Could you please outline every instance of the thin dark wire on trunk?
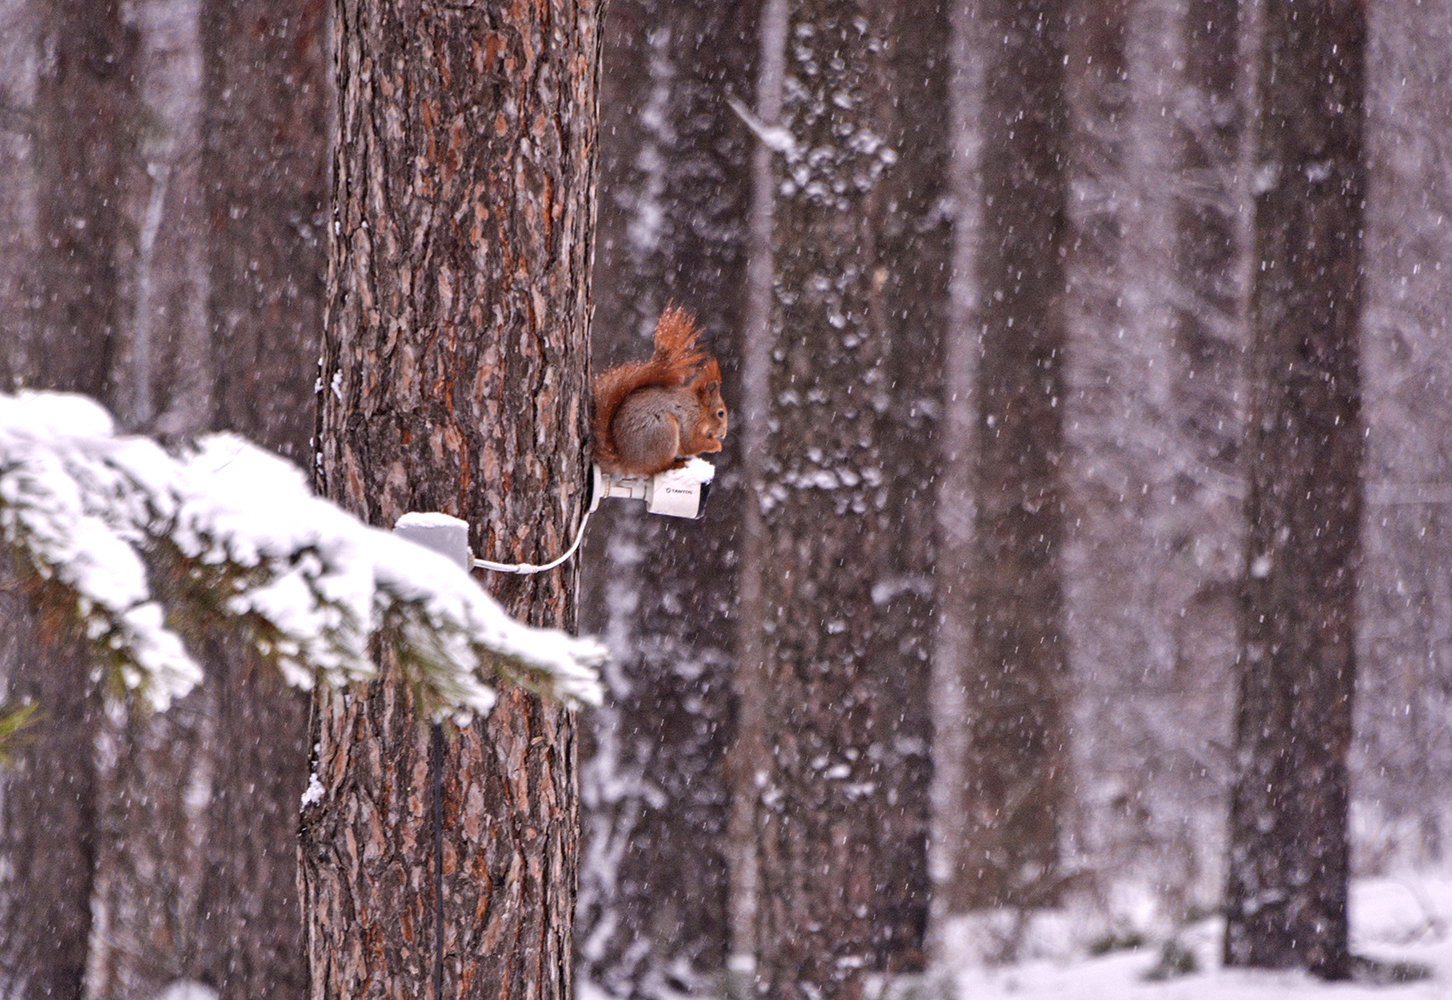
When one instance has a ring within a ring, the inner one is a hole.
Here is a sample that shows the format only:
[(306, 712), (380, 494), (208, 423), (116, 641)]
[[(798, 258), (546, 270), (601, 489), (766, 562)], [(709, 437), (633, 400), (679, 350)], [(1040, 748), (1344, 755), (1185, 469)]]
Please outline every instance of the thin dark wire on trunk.
[(444, 752), (444, 740), (441, 726), (435, 722), (431, 731), (431, 755), (430, 764), (433, 801), (434, 849), (434, 896), (435, 906), (433, 986), (435, 1000), (443, 1000), (444, 924), (443, 881), (443, 802), (444, 790), (442, 768)]

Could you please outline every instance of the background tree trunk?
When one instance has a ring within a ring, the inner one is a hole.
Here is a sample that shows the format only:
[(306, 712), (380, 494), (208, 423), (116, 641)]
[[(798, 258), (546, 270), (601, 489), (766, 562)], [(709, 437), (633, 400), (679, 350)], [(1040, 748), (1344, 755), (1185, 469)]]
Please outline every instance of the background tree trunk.
[[(201, 195), (202, 53), (198, 33), (196, 0), (145, 0), (125, 6), (122, 17), (135, 34), (135, 119), (116, 125), (113, 140), (126, 146), (113, 197), (122, 208), (112, 243), (94, 251), (111, 255), (119, 297), (111, 368), (115, 417), (126, 431), (159, 434), (170, 440), (196, 436), (209, 428), (212, 372), (207, 351), (207, 246)], [(202, 922), (202, 882), (213, 776), (214, 698), (204, 687), (161, 716), (109, 710), (100, 738), (93, 922), (86, 986), (90, 1000), (146, 1000), (172, 981), (196, 978), (199, 952), (195, 928)]]
[[(956, 337), (968, 337), (968, 345), (949, 349), (955, 360), (946, 406), (970, 406), (971, 431), (959, 422), (949, 445), (947, 488), (972, 489), (971, 500), (957, 499), (957, 518), (972, 517), (946, 533), (956, 557), (945, 554), (940, 636), (952, 640), (939, 652), (956, 656), (966, 734), (955, 739), (949, 719), (940, 718), (937, 738), (947, 750), (957, 741), (964, 758), (953, 763), (962, 789), (939, 788), (939, 814), (951, 824), (939, 834), (937, 864), (938, 919), (945, 921), (994, 908), (1028, 909), (1056, 905), (1060, 891), (1059, 843), (1068, 786), (1067, 653), (1062, 637), (1062, 430), (1065, 270), (1067, 109), (1064, 88), (1064, 4), (970, 3), (956, 18), (959, 77), (968, 90), (954, 124), (975, 134), (957, 143), (977, 143), (972, 176), (959, 178), (960, 224), (955, 265), (963, 283), (955, 287)], [(1013, 942), (982, 945), (1010, 956)]]
[(1360, 411), (1359, 337), (1363, 206), (1366, 189), (1362, 129), (1366, 27), (1364, 6), (1354, 0), (1328, 4), (1312, 18), (1286, 0), (1265, 0), (1259, 100), (1254, 276), (1251, 323), (1246, 572), (1242, 602), (1239, 701), (1236, 724), (1237, 773), (1232, 796), (1224, 958), (1228, 966), (1302, 967), (1326, 979), (1348, 978), (1348, 759), (1356, 665), (1356, 588), (1361, 502), (1362, 429)]
[(139, 115), (133, 133), (122, 128), (116, 140), (132, 142), (118, 194), (123, 206), (122, 230), (112, 249), (124, 304), (113, 371), (117, 384), (114, 412), (124, 429), (173, 439), (197, 435), (208, 428), (211, 415), (213, 373), (208, 351), (208, 246), (201, 194), (202, 98), (203, 56), (198, 27), (199, 0), (143, 0), (126, 6), (125, 15), (137, 35), (135, 79)]
[(235, 431), (302, 465), (310, 461), (316, 416), (314, 386), (320, 347), (326, 263), (325, 227), (332, 86), (328, 47), (329, 5), (326, 0), (200, 0), (201, 36), (205, 54), (203, 174), (206, 180), (210, 258), (211, 365), (216, 374), (214, 427)]
[(56, 633), (57, 622), (38, 622), (34, 606), (8, 594), (5, 603), (18, 611), (8, 632), (5, 653), (9, 699), (20, 704), (29, 699), (45, 707), (36, 723), (34, 738), (19, 748), (5, 778), (3, 851), (5, 859), (0, 897), (0, 988), (20, 1000), (60, 997), (79, 999), (83, 994), (90, 930), (96, 820), (95, 761), (91, 750), (100, 707), (94, 686), (86, 682), (88, 657), (78, 640)]
[(38, 81), (32, 114), (39, 231), (43, 233), (33, 265), (35, 323), (20, 326), (21, 336), (6, 349), (6, 384), (87, 393), (106, 403), (114, 402), (114, 348), (122, 310), (114, 253), (123, 223), (121, 200), (115, 196), (133, 149), (137, 31), (123, 22), (120, 4), (111, 0), (50, 0), (34, 7)]
[[(761, 501), (769, 463), (771, 378), (776, 331), (773, 316), (776, 305), (776, 210), (780, 179), (778, 155), (758, 140), (751, 152), (751, 198), (745, 222), (746, 266), (740, 360), (740, 392), (733, 418), (744, 490), (739, 537), (733, 674), (734, 730), (725, 761), (729, 800), (725, 846), (728, 864), (729, 990), (744, 990), (757, 965), (758, 916), (760, 911), (759, 847), (757, 833), (759, 785), (767, 776), (766, 707), (769, 700), (766, 629), (769, 615), (763, 588), (767, 574), (768, 544)], [(757, 21), (753, 114), (766, 129), (782, 127), (789, 0), (763, 0)]]
[[(0, 344), (13, 345), (27, 342), (31, 337), (24, 329), (35, 321), (35, 278), (30, 267), (39, 251), (38, 186), (34, 160), (38, 129), (35, 117), (39, 58), (36, 30), (40, 19), (29, 0), (0, 0), (0, 176), (6, 179), (0, 186)], [(0, 351), (0, 388), (11, 391), (23, 374), (12, 346)]]
[(174, 981), (197, 979), (199, 961), (197, 929), (205, 911), (202, 894), (209, 804), (213, 789), (213, 700), (209, 692), (199, 689), (164, 713), (150, 716), (128, 714), (124, 706), (108, 704), (99, 738), (93, 860), (92, 921), (84, 995), (89, 1000), (149, 1000)]
[[(199, 29), (205, 55), (203, 165), (210, 254), (210, 365), (214, 373), (212, 426), (239, 433), (300, 463), (307, 463), (317, 413), (314, 391), (323, 317), (329, 113), (332, 95), (326, 36), (329, 8), (325, 0), (202, 0)], [(200, 978), (216, 987), (223, 1000), (247, 1000), (254, 997), (302, 998), (308, 985), (298, 896), (297, 810), (307, 779), (307, 698), (263, 675), (242, 644), (216, 643), (208, 664), (209, 685), (215, 693), (215, 769), (202, 896), (208, 904), (199, 933)]]
[[(595, 514), (586, 548), (581, 627), (608, 640), (612, 655), (604, 674), (610, 693), (605, 705), (588, 713), (582, 756), (582, 866), (577, 930), (580, 978), (616, 997), (669, 996), (674, 991), (708, 993), (724, 965), (727, 942), (726, 788), (722, 765), (731, 730), (730, 677), (735, 543), (741, 500), (734, 427), (722, 455), (710, 457), (718, 470), (704, 520), (695, 523), (647, 514), (640, 504), (607, 503)], [(597, 370), (651, 353), (650, 335), (662, 307), (672, 301), (698, 315), (705, 343), (725, 364), (725, 397), (739, 422), (736, 334), (741, 318), (749, 134), (721, 97), (746, 86), (752, 61), (749, 47), (757, 4), (613, 0), (605, 17), (600, 137), (601, 195), (593, 343)]]
[[(489, 559), (542, 562), (569, 546), (584, 500), (587, 347), (599, 34), (594, 3), (555, 2), (541, 9), (430, 7), (388, 0), (342, 0), (333, 8), (339, 113), (335, 134), (334, 210), (319, 438), (321, 490), (373, 524), (388, 526), (406, 510), (442, 511), (470, 521), (474, 551)], [(576, 858), (575, 745), (572, 713), (515, 689), (505, 690), (489, 718), (433, 742), (385, 661), (382, 681), (350, 693), (318, 693), (314, 771), (324, 794), (303, 813), (303, 886), (313, 997), (569, 997)], [(508, 611), (533, 623), (573, 627), (574, 572), (568, 567), (547, 574), (489, 581)], [(439, 766), (441, 826), (435, 826), (430, 754)]]
[(926, 910), (927, 656), (919, 644), (931, 612), (925, 449), (935, 429), (928, 419), (947, 241), (932, 184), (921, 184), (943, 156), (940, 109), (946, 99), (946, 31), (935, 6), (811, 1), (791, 7), (784, 37), (787, 78), (781, 120), (792, 136), (774, 211), (775, 292), (765, 399), (766, 438), (759, 481), (747, 484), (761, 513), (759, 549), (741, 586), (759, 589), (761, 675), (742, 684), (760, 687), (763, 753), (734, 779), (755, 806), (759, 859), (754, 928), (760, 992), (778, 998), (858, 996), (867, 976), (919, 969)]
[[(172, 439), (224, 427), (298, 458), (306, 454), (321, 314), (322, 254), (319, 212), (326, 162), (322, 3), (268, 13), (251, 4), (246, 13), (187, 0), (146, 0), (129, 8), (137, 33), (137, 98), (147, 112), (119, 192), (124, 218), (112, 251), (123, 301), (134, 306), (120, 320), (115, 369), (117, 413), (126, 426)], [(245, 644), (206, 640), (199, 647), (209, 684), (162, 717), (114, 715), (102, 731), (87, 995), (99, 999), (151, 996), (175, 979), (204, 980), (230, 996), (303, 992), (301, 924), (296, 897), (296, 805), (305, 781), (305, 702), (261, 675)]]
[[(122, 223), (119, 189), (133, 117), (136, 33), (122, 22), (120, 3), (58, 0), (32, 9), (37, 77), (30, 113), (37, 240), (19, 315), (10, 315), (0, 362), (4, 385), (83, 392), (105, 401), (113, 400), (112, 359), (122, 305), (113, 255)], [(21, 998), (82, 996), (90, 934), (96, 822), (96, 767), (94, 744), (100, 712), (87, 656), (57, 621), (37, 621), (34, 604), (13, 622), (6, 696), (17, 702), (32, 700), (44, 707), (34, 741), (20, 748), (17, 763), (6, 775), (0, 871), (0, 993)]]
[(969, 817), (966, 811), (970, 741), (964, 673), (975, 654), (975, 606), (971, 576), (977, 531), (979, 438), (982, 422), (979, 406), (980, 337), (973, 323), (979, 290), (976, 271), (977, 246), (982, 234), (982, 206), (978, 171), (984, 137), (978, 123), (989, 63), (973, 22), (974, 6), (963, 1), (949, 6), (948, 183), (953, 206), (948, 313), (942, 348), (943, 368), (940, 468), (935, 507), (937, 560), (935, 571), (936, 626), (933, 636), (931, 682), (933, 772), (931, 786), (930, 869), (932, 893), (928, 942), (935, 975), (948, 976), (959, 955), (953, 924), (962, 911), (954, 901), (954, 886), (961, 878), (962, 852), (969, 839)]

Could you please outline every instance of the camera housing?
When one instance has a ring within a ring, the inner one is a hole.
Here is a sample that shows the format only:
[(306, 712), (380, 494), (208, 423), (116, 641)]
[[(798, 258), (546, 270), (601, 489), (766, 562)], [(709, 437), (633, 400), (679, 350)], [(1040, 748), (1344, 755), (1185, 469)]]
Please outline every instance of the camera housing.
[(650, 477), (628, 476), (603, 472), (598, 464), (592, 464), (590, 511), (595, 511), (604, 497), (644, 500), (649, 513), (691, 519), (702, 518), (714, 473), (714, 466), (700, 459), (691, 457), (683, 468), (667, 470)]

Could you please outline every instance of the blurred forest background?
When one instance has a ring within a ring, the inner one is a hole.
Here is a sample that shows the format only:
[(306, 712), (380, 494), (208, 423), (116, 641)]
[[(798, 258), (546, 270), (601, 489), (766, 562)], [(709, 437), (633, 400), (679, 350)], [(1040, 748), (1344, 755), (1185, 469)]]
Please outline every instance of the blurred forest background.
[[(1302, 5), (1275, 0), (747, 0), (612, 0), (603, 8), (592, 365), (644, 355), (657, 314), (671, 301), (696, 313), (725, 369), (733, 424), (704, 521), (684, 523), (609, 504), (591, 527), (582, 561), (580, 626), (610, 643), (607, 705), (582, 716), (577, 988), (582, 996), (714, 995), (751, 969), (768, 996), (862, 996), (864, 978), (914, 972), (955, 949), (1007, 962), (1032, 951), (1032, 913), (1066, 905), (1082, 910), (1085, 941), (1138, 934), (1160, 939), (1246, 890), (1233, 864), (1232, 794), (1257, 757), (1240, 693), (1255, 688), (1257, 581), (1278, 581), (1277, 601), (1345, 586), (1353, 611), (1306, 612), (1313, 635), (1343, 646), (1334, 677), (1356, 687), (1349, 743), (1289, 782), (1350, 790), (1349, 863), (1356, 874), (1441, 866), (1448, 846), (1452, 733), (1452, 352), (1452, 224), (1452, 0)], [(303, 465), (311, 463), (328, 247), (332, 32), (326, 0), (0, 0), (0, 377), (5, 385), (87, 392), (130, 430), (174, 440), (232, 429)], [(209, 684), (167, 714), (142, 721), (104, 708), (78, 651), (66, 655), (8, 586), (0, 665), (7, 700), (37, 699), (45, 716), (5, 772), (0, 811), (0, 995), (132, 999), (193, 979), (232, 997), (303, 995), (306, 982), (296, 886), (297, 803), (307, 780), (307, 699), (252, 678), (236, 651), (209, 649)], [(1263, 61), (1263, 40), (1297, 38), (1277, 12), (1310, 6), (1326, 18), (1304, 47), (1341, 37), (1352, 136), (1329, 143), (1325, 162), (1268, 159), (1260, 131), (1277, 85), (1316, 77), (1292, 48)], [(1295, 300), (1264, 299), (1266, 194), (1280, 186), (1310, 205), (1325, 169), (1336, 184), (1324, 226), (1288, 236), (1329, 257)], [(1285, 356), (1255, 322), (1303, 318), (1330, 340), (1312, 387), (1279, 400)], [(1293, 480), (1337, 544), (1298, 560), (1257, 505)], [(1316, 429), (1316, 443), (1276, 442), (1280, 404)], [(1308, 700), (1296, 718), (1338, 729)]]

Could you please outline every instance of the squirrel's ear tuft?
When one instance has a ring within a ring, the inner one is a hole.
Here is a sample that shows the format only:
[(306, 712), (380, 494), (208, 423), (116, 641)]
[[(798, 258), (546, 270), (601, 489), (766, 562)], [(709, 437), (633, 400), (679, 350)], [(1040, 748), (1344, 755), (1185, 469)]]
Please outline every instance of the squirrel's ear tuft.
[(709, 357), (696, 377), (696, 384), (705, 386), (709, 390), (719, 390), (722, 377), (718, 360), (713, 357)]

